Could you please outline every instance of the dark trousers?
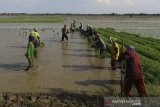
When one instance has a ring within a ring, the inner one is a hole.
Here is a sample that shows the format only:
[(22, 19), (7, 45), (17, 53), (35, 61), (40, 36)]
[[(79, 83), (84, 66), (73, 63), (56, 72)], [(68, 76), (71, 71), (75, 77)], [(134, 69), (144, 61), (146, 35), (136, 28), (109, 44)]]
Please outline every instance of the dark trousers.
[(62, 34), (62, 41), (64, 41), (64, 37), (68, 42), (68, 38), (67, 34)]
[(132, 87), (133, 83), (134, 84), (140, 97), (147, 97), (147, 92), (144, 82), (144, 78), (142, 77), (138, 77), (136, 78), (125, 78), (124, 85), (124, 94), (127, 98), (128, 97), (130, 96), (130, 91)]
[(115, 70), (117, 65), (118, 61), (111, 58), (111, 66), (113, 70)]
[(104, 48), (100, 48), (100, 55), (102, 55), (105, 50)]

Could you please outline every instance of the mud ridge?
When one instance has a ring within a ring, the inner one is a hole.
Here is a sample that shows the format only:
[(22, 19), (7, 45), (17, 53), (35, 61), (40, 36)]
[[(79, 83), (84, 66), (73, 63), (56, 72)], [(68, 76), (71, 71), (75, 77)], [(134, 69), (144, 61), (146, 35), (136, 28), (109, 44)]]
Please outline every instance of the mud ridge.
[(1, 94), (0, 101), (1, 99), (0, 106), (1, 107), (103, 107), (103, 98), (102, 96), (88, 95), (79, 94), (71, 93), (67, 93), (65, 92), (58, 95), (57, 95), (50, 93), (35, 93), (37, 94), (31, 93), (22, 93), (24, 94), (16, 93), (5, 93)]

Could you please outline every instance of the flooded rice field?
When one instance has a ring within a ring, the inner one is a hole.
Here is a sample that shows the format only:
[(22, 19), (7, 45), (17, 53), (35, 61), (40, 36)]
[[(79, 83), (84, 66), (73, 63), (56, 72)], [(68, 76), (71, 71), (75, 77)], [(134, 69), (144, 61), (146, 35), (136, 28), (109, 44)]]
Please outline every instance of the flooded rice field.
[[(127, 17), (100, 17), (92, 16), (94, 17), (89, 16), (87, 17), (81, 16), (77, 17), (79, 16), (75, 17), (66, 17), (66, 19), (65, 24), (66, 22), (69, 27), (72, 20), (76, 20), (77, 22), (77, 26), (79, 26), (79, 22), (81, 22), (85, 25), (83, 26), (87, 26), (88, 24), (94, 27), (102, 27), (104, 28), (109, 27), (114, 28), (119, 31), (121, 31), (138, 34), (142, 36), (153, 37), (160, 38), (160, 18), (158, 17), (152, 17), (154, 16), (148, 17), (137, 17), (133, 18)], [(32, 28), (36, 27), (39, 28), (57, 28), (61, 27), (64, 22), (62, 23), (0, 23), (0, 29), (11, 29)]]
[(27, 72), (23, 70), (27, 67), (27, 60), (24, 55), (26, 51), (26, 48), (28, 40), (28, 35), (29, 31), (27, 30), (10, 29), (4, 30), (5, 29), (0, 30), (1, 37), (0, 42), (1, 42), (0, 49), (1, 49), (0, 54), (0, 91), (5, 92), (24, 93), (25, 92), (29, 93), (46, 92), (58, 93), (65, 92), (71, 92), (93, 94), (103, 94), (104, 92), (113, 95), (115, 91), (119, 89), (120, 76), (118, 71), (114, 71), (110, 70), (109, 59), (103, 59), (99, 58), (98, 53), (91, 49), (85, 38), (77, 32), (75, 33), (70, 33), (68, 43), (61, 43), (61, 35), (60, 28), (56, 28), (54, 29), (38, 29), (42, 40), (46, 46), (38, 50), (39, 52), (38, 57), (34, 63), (41, 68), (37, 69), (39, 70)]
[[(23, 93), (27, 92), (31, 93), (46, 92), (58, 93), (67, 92), (71, 92), (93, 94), (104, 94), (112, 95), (120, 91), (120, 72), (110, 70), (109, 59), (103, 59), (99, 58), (98, 53), (95, 52), (94, 49), (91, 49), (85, 38), (77, 32), (69, 34), (69, 39), (68, 43), (61, 43), (61, 29), (64, 23), (1, 23), (0, 26), (0, 82), (0, 92), (6, 92)], [(89, 24), (95, 27), (110, 27), (114, 28), (119, 31), (125, 31), (139, 34), (143, 36), (148, 36), (160, 38), (160, 20), (154, 20), (148, 19), (142, 20), (125, 20), (121, 19), (115, 20), (105, 20), (89, 19), (85, 20), (77, 19), (77, 22), (82, 22), (86, 25)], [(27, 67), (27, 60), (25, 56), (28, 39), (29, 31), (28, 29), (33, 29), (34, 27), (38, 28), (40, 35), (41, 39), (45, 44), (46, 46), (38, 50), (39, 52), (38, 57), (34, 63), (41, 68), (33, 72), (27, 72), (23, 70)], [(71, 20), (67, 20), (67, 25), (70, 25)]]

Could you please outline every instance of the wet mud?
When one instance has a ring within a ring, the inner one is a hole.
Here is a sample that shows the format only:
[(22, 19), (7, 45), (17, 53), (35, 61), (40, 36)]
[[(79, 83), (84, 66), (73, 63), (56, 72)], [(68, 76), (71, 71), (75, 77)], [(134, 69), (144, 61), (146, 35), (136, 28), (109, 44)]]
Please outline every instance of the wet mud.
[[(27, 67), (27, 60), (24, 55), (26, 51), (26, 48), (28, 40), (28, 36), (29, 30), (12, 29), (0, 30), (1, 37), (0, 41), (1, 43), (0, 48), (1, 50), (0, 55), (1, 59), (0, 64), (0, 88), (1, 92), (24, 93), (52, 93), (59, 94), (65, 92), (83, 93), (91, 95), (98, 95), (102, 94), (113, 95), (117, 92), (118, 94), (120, 87), (120, 71), (112, 71), (109, 63), (109, 59), (104, 59), (100, 58), (98, 52), (97, 54), (93, 48), (92, 50), (87, 42), (86, 38), (77, 32), (69, 34), (69, 41), (62, 43), (61, 40), (61, 29), (62, 28), (58, 27), (54, 29), (39, 29), (40, 37), (41, 35), (41, 40), (45, 43), (45, 47), (39, 48), (38, 53), (38, 57), (35, 61), (35, 66), (39, 66), (40, 68), (39, 70), (27, 72), (23, 70)], [(23, 32), (28, 32), (24, 35)]]

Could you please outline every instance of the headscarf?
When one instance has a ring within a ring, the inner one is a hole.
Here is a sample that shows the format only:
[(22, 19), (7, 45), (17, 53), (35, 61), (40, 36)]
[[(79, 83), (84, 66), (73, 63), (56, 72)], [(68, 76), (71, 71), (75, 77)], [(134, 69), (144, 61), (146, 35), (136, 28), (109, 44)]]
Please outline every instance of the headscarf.
[(135, 50), (134, 46), (130, 45), (129, 45), (126, 50), (130, 51), (129, 50), (135, 51)]

